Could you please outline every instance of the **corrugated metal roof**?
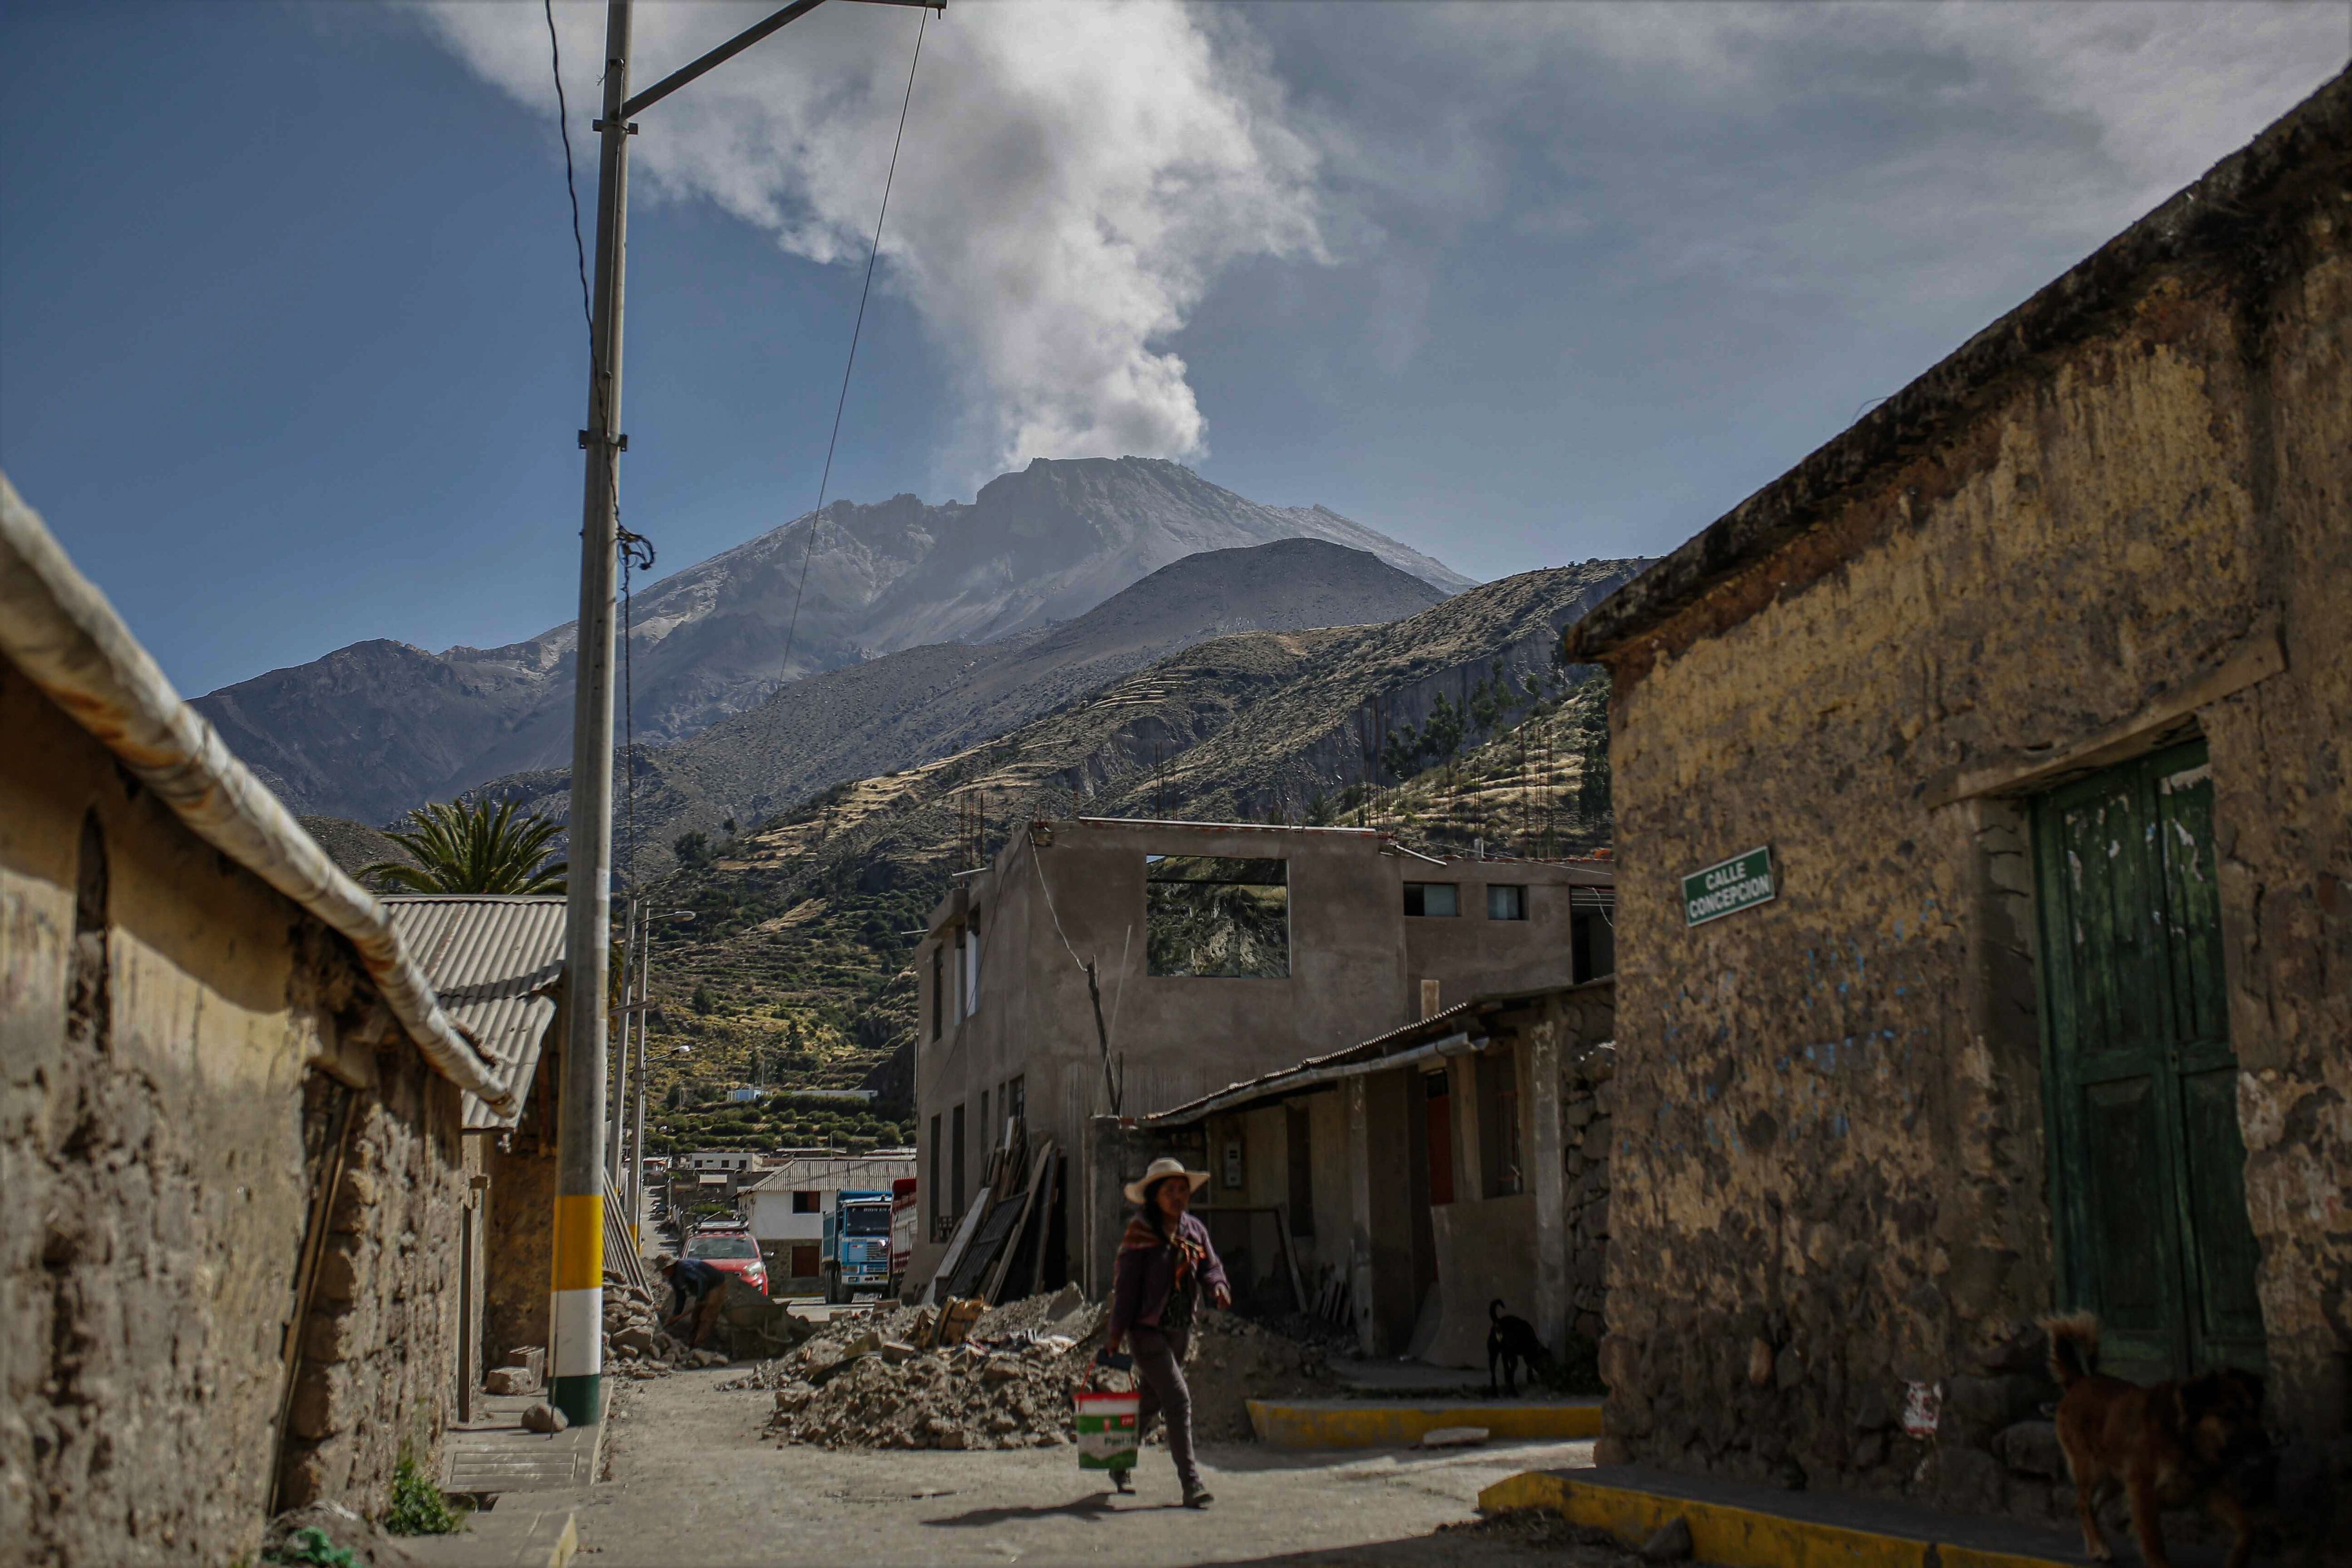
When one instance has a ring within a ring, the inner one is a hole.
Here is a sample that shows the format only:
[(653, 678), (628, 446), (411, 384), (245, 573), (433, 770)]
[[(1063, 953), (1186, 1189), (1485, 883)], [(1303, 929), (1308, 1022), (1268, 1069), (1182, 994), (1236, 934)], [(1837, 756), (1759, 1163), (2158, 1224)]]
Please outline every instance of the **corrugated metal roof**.
[(395, 931), (437, 994), (444, 1012), (470, 1041), (514, 1098), (514, 1114), (502, 1118), (471, 1092), (465, 1097), (465, 1125), (470, 1131), (512, 1127), (519, 1118), (541, 1051), (543, 1036), (556, 1011), (556, 991), (562, 978), (565, 935), (565, 900), (562, 896), (401, 895), (383, 898)]
[(813, 1183), (835, 1182), (845, 1184), (853, 1179), (879, 1176), (885, 1179), (916, 1174), (916, 1152), (910, 1150), (887, 1153), (845, 1154), (793, 1157), (741, 1191), (772, 1193), (798, 1190)]

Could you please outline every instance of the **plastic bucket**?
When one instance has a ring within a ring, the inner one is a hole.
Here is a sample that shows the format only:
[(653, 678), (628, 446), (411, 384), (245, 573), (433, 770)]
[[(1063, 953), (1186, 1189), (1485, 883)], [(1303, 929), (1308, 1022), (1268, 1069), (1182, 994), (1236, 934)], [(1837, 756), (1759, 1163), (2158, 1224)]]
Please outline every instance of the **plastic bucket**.
[(1076, 1394), (1076, 1439), (1082, 1470), (1122, 1470), (1135, 1468), (1139, 1446), (1139, 1393), (1082, 1392)]

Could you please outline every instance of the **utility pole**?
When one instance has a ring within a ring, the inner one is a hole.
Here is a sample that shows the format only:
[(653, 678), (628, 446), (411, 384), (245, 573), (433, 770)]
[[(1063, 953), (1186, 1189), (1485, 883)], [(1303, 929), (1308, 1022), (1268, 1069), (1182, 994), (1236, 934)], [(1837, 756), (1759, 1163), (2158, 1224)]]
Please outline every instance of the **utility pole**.
[[(796, 0), (634, 97), (628, 91), (633, 0), (608, 0), (601, 113), (594, 128), (601, 133), (587, 425), (578, 437), (585, 455), (568, 852), (566, 963), (572, 1005), (562, 1071), (551, 1323), (551, 1402), (576, 1425), (594, 1425), (601, 1417), (602, 1308), (612, 833), (613, 712), (619, 459), (627, 444), (620, 426), (626, 223), (629, 118), (817, 7), (824, 0)], [(867, 0), (943, 10), (946, 0)]]
[(603, 1197), (612, 817), (614, 578), (618, 522), (620, 382), (626, 224), (627, 127), (624, 113), (632, 30), (632, 0), (609, 0), (602, 107), (588, 419), (580, 439), (585, 453), (567, 881), (567, 966), (572, 999), (561, 1103), (551, 1331), (551, 1402), (579, 1426), (600, 1421), (603, 1315)]

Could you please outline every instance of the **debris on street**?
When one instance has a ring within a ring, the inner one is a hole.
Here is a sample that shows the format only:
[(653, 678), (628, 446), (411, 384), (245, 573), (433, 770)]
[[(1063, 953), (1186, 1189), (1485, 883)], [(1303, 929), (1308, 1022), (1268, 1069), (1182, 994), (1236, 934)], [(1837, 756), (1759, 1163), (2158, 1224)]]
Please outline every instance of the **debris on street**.
[(607, 1274), (604, 1300), (604, 1365), (608, 1373), (639, 1380), (662, 1376), (679, 1369), (726, 1364), (732, 1360), (775, 1354), (801, 1342), (815, 1326), (792, 1315), (783, 1304), (739, 1281), (730, 1281), (714, 1342), (698, 1351), (667, 1331), (663, 1325), (661, 1290)]
[[(1093, 1377), (1092, 1356), (1102, 1342), (1104, 1310), (1069, 1287), (978, 1313), (958, 1339), (969, 1304), (959, 1300), (940, 1310), (890, 1307), (834, 1320), (790, 1355), (761, 1366), (732, 1386), (773, 1389), (777, 1405), (769, 1428), (786, 1442), (836, 1447), (979, 1449), (1054, 1446), (1074, 1439), (1073, 1395)], [(1211, 1441), (1242, 1441), (1252, 1436), (1245, 1404), (1249, 1398), (1292, 1398), (1328, 1392), (1333, 1383), (1322, 1351), (1229, 1313), (1208, 1313), (1200, 1321), (1187, 1362), (1197, 1435)]]

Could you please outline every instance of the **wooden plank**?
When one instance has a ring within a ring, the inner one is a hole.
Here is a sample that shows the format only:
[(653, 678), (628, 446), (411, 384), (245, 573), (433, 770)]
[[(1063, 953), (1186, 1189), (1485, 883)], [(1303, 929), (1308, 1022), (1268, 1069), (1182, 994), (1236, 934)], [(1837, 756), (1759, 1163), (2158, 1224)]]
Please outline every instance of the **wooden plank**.
[(1022, 1209), (1017, 1226), (1013, 1229), (995, 1263), (987, 1271), (986, 1281), (980, 1293), (993, 1305), (999, 1302), (1007, 1279), (1031, 1230), (1039, 1226), (1042, 1216), (1041, 1191), (1051, 1168), (1052, 1141), (1043, 1142), (1029, 1162), (1031, 1168), (1027, 1190), (1021, 1194)]
[(933, 1304), (942, 1304), (946, 1299), (943, 1288), (960, 1264), (990, 1205), (989, 1195), (984, 1188), (975, 1198), (951, 1237), (949, 1247), (934, 1273), (929, 1294)]
[(1025, 1204), (1025, 1194), (1021, 1198), (1008, 1199), (992, 1205), (954, 1274), (949, 1278), (948, 1293), (951, 1298), (974, 1295), (984, 1274), (996, 1258), (1011, 1227), (1019, 1222), (1019, 1208)]

